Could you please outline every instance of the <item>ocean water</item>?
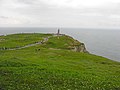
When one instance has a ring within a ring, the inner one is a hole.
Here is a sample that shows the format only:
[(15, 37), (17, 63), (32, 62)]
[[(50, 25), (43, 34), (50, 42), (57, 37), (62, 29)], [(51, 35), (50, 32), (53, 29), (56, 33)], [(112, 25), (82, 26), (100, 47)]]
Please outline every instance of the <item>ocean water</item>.
[[(113, 60), (118, 61), (120, 62), (120, 30), (104, 29), (90, 29), (74, 28), (62, 28), (60, 29), (61, 33), (69, 35), (73, 37), (81, 42), (85, 43), (87, 49), (90, 53), (105, 57)], [(0, 35), (12, 34), (17, 33), (35, 33), (33, 32), (38, 33), (55, 33), (57, 32), (57, 28), (0, 28)]]

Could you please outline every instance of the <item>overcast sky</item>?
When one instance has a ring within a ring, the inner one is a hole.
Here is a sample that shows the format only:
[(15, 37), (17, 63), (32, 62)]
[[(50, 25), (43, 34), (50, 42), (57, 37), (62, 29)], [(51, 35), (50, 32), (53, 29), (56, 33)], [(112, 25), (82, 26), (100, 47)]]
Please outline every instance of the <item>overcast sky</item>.
[(0, 27), (30, 27), (28, 26), (35, 27), (85, 27), (90, 28), (88, 27), (96, 28), (107, 27), (112, 28), (110, 27), (120, 28), (120, 0), (0, 0)]

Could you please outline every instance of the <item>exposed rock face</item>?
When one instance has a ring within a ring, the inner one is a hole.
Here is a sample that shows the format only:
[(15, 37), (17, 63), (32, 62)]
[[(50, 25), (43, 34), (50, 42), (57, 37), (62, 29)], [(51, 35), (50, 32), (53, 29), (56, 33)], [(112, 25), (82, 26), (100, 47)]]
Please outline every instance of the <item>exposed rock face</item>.
[(76, 45), (73, 47), (73, 51), (78, 52), (90, 53), (86, 50), (85, 44), (84, 46), (84, 43), (80, 43), (79, 45)]
[(69, 36), (67, 37), (73, 39), (72, 45), (71, 43), (70, 46), (69, 45), (68, 49), (73, 51), (75, 52), (78, 52), (89, 53), (86, 48), (84, 43), (79, 42), (79, 41), (74, 39), (73, 37)]

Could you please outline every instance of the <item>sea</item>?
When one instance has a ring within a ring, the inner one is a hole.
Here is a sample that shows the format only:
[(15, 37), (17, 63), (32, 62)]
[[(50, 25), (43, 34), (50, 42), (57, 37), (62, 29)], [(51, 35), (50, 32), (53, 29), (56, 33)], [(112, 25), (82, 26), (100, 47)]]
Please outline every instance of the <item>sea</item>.
[[(85, 43), (87, 50), (92, 54), (93, 54), (105, 57), (110, 59), (116, 61), (120, 62), (120, 29), (100, 29), (84, 28), (60, 28), (60, 32), (61, 34), (65, 34), (71, 36), (75, 39), (80, 41), (81, 42)], [(31, 27), (24, 27), (20, 28), (12, 27), (5, 27), (7, 28), (1, 27), (0, 30), (0, 35), (5, 35), (19, 33), (57, 33), (58, 28), (47, 28)]]

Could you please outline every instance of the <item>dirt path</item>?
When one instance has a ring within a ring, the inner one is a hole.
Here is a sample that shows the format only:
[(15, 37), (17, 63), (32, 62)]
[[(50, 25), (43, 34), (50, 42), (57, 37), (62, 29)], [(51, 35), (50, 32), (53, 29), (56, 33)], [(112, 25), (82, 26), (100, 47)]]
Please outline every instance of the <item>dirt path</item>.
[(27, 48), (33, 46), (39, 45), (44, 43), (48, 41), (49, 39), (50, 38), (54, 36), (49, 36), (44, 38), (42, 38), (44, 39), (36, 43), (32, 44), (30, 44), (16, 48), (12, 48), (2, 49), (5, 50), (15, 50)]

